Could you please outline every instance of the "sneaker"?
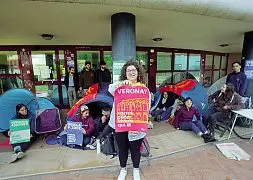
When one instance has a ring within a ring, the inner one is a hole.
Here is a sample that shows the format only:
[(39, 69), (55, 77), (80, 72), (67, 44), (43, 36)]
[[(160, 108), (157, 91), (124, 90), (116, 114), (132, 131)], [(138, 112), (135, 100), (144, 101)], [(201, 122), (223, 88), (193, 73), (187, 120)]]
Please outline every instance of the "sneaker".
[(127, 175), (127, 169), (125, 168), (121, 168), (120, 173), (117, 179), (118, 180), (125, 180)]
[(140, 173), (139, 168), (134, 168), (133, 171), (133, 176), (134, 180), (140, 180)]
[(25, 153), (21, 151), (17, 153), (17, 158), (20, 159), (24, 157), (25, 155)]
[(95, 150), (96, 148), (96, 146), (94, 144), (94, 143), (91, 145), (89, 144), (85, 146), (91, 150)]
[(97, 139), (93, 136), (92, 135), (91, 140), (89, 144), (90, 145), (94, 144), (94, 143), (96, 140)]
[(16, 154), (21, 151), (21, 146), (18, 146), (14, 147), (13, 152), (14, 150), (15, 155)]

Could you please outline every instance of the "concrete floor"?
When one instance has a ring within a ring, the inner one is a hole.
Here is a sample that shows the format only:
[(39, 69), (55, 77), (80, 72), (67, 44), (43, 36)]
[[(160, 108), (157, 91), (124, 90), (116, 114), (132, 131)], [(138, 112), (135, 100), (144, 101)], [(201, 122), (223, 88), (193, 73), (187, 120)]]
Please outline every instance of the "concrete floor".
[[(118, 167), (118, 157), (111, 159), (110, 160), (110, 156), (101, 155), (97, 155), (96, 151), (86, 150), (87, 151), (73, 149), (56, 145), (53, 146), (45, 145), (41, 149), (40, 146), (41, 142), (37, 142), (31, 149), (27, 151), (26, 156), (21, 160), (14, 163), (8, 164), (0, 165), (0, 178), (9, 178), (13, 177), (15, 179), (20, 176), (44, 173), (56, 173), (62, 171), (77, 170), (102, 167), (106, 166), (107, 168), (112, 167)], [(153, 157), (161, 157), (167, 154), (171, 154), (193, 148), (205, 145), (202, 139), (191, 132), (187, 132), (176, 130), (170, 125), (167, 123), (154, 123), (154, 129), (150, 130), (148, 134), (148, 140), (150, 144), (151, 148), (151, 153)], [(146, 167), (145, 158), (142, 164), (146, 169), (142, 171), (146, 178), (150, 179), (149, 176), (155, 177), (156, 173), (148, 175), (150, 167)], [(113, 178), (115, 174), (109, 174), (109, 176), (98, 176), (98, 179), (107, 179), (113, 175)], [(11, 152), (0, 152), (0, 158), (11, 154)], [(161, 174), (166, 173), (167, 165), (163, 168), (165, 169), (160, 169)], [(201, 157), (199, 157), (199, 162), (198, 166), (201, 166)], [(152, 163), (152, 168), (156, 167), (156, 165)], [(224, 136), (224, 140), (227, 137), (228, 133)], [(218, 150), (214, 150), (219, 154), (220, 152)], [(179, 172), (176, 168), (174, 172)], [(187, 174), (187, 170), (182, 171)], [(194, 162), (191, 166), (195, 166)], [(198, 169), (197, 172), (201, 172)], [(191, 170), (193, 174), (193, 170), (191, 169)]]

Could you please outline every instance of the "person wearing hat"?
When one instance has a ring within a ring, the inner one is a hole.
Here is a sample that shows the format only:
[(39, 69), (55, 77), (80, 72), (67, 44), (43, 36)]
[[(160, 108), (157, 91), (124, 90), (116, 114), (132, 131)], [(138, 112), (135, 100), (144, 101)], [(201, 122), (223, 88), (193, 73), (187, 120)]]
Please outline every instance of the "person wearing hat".
[[(93, 135), (94, 129), (94, 124), (92, 116), (90, 116), (89, 111), (89, 109), (87, 105), (82, 105), (80, 108), (80, 113), (74, 116), (72, 120), (72, 122), (82, 122), (82, 128), (83, 138), (83, 142), (82, 147), (86, 147), (86, 145), (90, 143), (92, 135)], [(65, 125), (64, 129), (66, 132), (67, 128), (67, 125)]]
[(106, 82), (111, 83), (111, 75), (110, 71), (106, 68), (106, 62), (102, 61), (100, 63), (100, 68), (98, 69), (97, 70), (95, 74), (95, 82), (98, 83)]

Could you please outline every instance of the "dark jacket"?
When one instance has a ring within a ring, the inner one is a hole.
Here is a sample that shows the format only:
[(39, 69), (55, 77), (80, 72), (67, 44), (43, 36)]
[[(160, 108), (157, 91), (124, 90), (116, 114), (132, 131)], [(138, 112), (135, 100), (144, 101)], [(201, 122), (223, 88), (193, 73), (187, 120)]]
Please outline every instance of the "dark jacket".
[(101, 69), (97, 69), (96, 73), (95, 74), (95, 83), (107, 82), (111, 83), (111, 74), (109, 70), (107, 69), (106, 68), (103, 72)]
[(162, 97), (157, 107), (160, 109), (163, 109), (165, 106), (166, 109), (174, 104), (174, 99), (173, 99), (169, 97), (165, 100), (167, 101), (163, 104), (162, 103), (163, 98)]
[[(210, 96), (208, 100), (210, 105), (214, 107), (217, 111), (226, 113), (230, 113), (231, 110), (238, 110), (244, 108), (244, 104), (242, 103), (242, 99), (240, 95), (235, 92), (231, 99), (230, 100), (226, 100), (225, 101), (223, 92), (222, 95), (220, 90)], [(228, 106), (228, 109), (225, 109), (223, 108), (225, 105)]]
[[(78, 91), (79, 85), (79, 77), (77, 73), (74, 73), (73, 78), (74, 82), (75, 90)], [(67, 89), (69, 86), (69, 73), (67, 73), (64, 79), (64, 83)]]
[(185, 122), (192, 122), (193, 120), (194, 115), (196, 116), (197, 120), (200, 120), (200, 115), (197, 109), (198, 108), (196, 108), (192, 106), (192, 107), (188, 109), (184, 104), (177, 112), (175, 116), (174, 125), (175, 128), (178, 128), (180, 125), (180, 123)]
[(94, 124), (93, 119), (90, 115), (89, 117), (85, 119), (81, 119), (79, 115), (78, 115), (74, 116), (74, 117), (72, 121), (75, 122), (82, 122), (82, 128), (84, 128), (86, 132), (86, 135), (91, 136), (93, 135), (94, 129)]
[(90, 86), (94, 84), (95, 80), (95, 72), (92, 70), (87, 71), (84, 69), (80, 72), (79, 81), (79, 87), (82, 87), (84, 89), (88, 89)]
[(103, 123), (102, 124), (102, 119), (101, 118), (103, 117), (99, 117), (95, 119), (94, 122), (94, 126), (97, 133), (102, 132), (106, 125), (108, 124), (109, 120), (107, 120)]
[(235, 86), (235, 90), (239, 95), (244, 96), (245, 96), (245, 95), (247, 88), (247, 79), (246, 75), (242, 72), (236, 73), (237, 72), (233, 72), (231, 73), (227, 76), (226, 83), (230, 83), (234, 85)]

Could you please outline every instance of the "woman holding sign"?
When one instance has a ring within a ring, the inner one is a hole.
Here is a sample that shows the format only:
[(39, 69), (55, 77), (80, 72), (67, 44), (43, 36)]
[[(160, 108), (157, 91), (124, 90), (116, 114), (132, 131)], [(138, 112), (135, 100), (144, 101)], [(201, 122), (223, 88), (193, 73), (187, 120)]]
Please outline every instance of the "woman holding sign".
[[(140, 153), (140, 147), (143, 140), (146, 134), (147, 120), (150, 102), (150, 94), (149, 90), (145, 86), (145, 73), (142, 67), (135, 61), (129, 61), (122, 67), (121, 72), (120, 81), (110, 85), (108, 90), (114, 97), (114, 103), (110, 117), (109, 126), (116, 130), (115, 137), (119, 150), (119, 158), (121, 169), (117, 180), (125, 180), (127, 173), (126, 165), (128, 157), (128, 151), (130, 150), (132, 162), (133, 162), (133, 174), (134, 180), (140, 180), (139, 166), (141, 154)], [(131, 103), (131, 106), (127, 107), (125, 105), (122, 111), (119, 110), (123, 102)], [(145, 122), (141, 124), (141, 114), (145, 114)], [(117, 100), (120, 95), (124, 97), (125, 99), (119, 103)], [(129, 102), (135, 99), (134, 98), (138, 99), (137, 103), (133, 103)], [(136, 118), (139, 124), (139, 126), (133, 123)], [(140, 111), (137, 117), (135, 111)], [(143, 96), (143, 99), (138, 98)], [(145, 94), (147, 98), (145, 100)], [(143, 102), (143, 104), (137, 104)]]
[[(34, 130), (34, 121), (35, 117), (30, 113), (29, 112), (27, 108), (24, 104), (18, 104), (16, 107), (16, 117), (14, 118), (15, 120), (28, 119), (30, 123), (29, 122), (30, 128), (30, 141), (28, 142), (23, 142), (19, 143), (11, 144), (13, 148), (15, 154), (17, 155), (16, 158), (20, 159), (20, 158), (24, 157), (25, 153), (24, 153), (36, 139), (36, 135), (37, 136)], [(8, 135), (11, 136), (11, 131), (10, 132), (9, 130)]]

